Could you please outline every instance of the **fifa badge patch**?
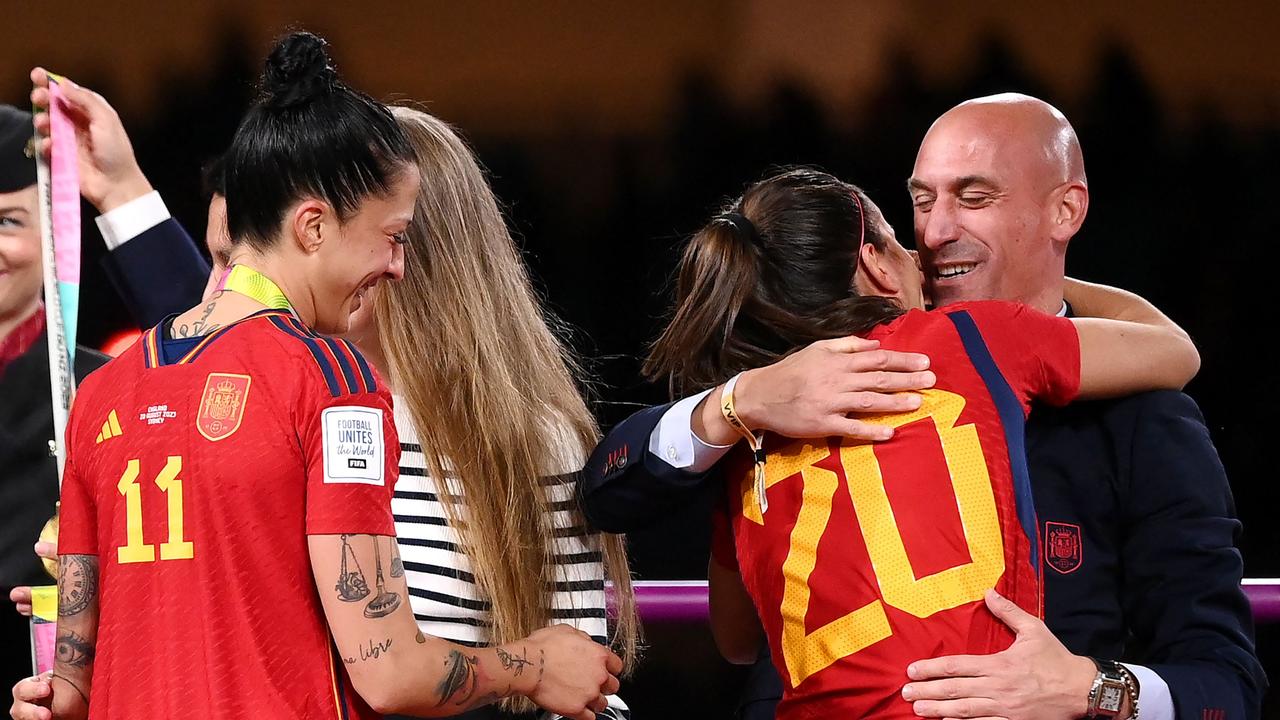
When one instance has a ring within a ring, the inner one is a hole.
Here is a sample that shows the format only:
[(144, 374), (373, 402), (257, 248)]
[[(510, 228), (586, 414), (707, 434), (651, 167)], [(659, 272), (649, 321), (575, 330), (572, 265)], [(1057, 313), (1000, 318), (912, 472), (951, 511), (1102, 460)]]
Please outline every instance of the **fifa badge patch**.
[(358, 406), (335, 406), (323, 410), (321, 416), (325, 483), (350, 483), (382, 486), (385, 482), (384, 475), (384, 455), (383, 414), (381, 409)]
[(1054, 522), (1046, 522), (1045, 544), (1046, 548), (1046, 563), (1061, 574), (1068, 574), (1078, 569), (1082, 562), (1082, 547), (1081, 530), (1078, 525)]
[(207, 378), (196, 419), (197, 429), (206, 439), (217, 442), (235, 433), (241, 425), (251, 383), (251, 376), (225, 373), (210, 373)]

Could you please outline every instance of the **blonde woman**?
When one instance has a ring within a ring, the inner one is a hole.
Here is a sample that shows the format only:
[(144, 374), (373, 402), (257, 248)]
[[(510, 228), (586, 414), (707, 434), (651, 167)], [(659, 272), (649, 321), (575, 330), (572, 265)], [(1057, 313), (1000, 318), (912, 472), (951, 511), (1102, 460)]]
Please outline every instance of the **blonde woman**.
[[(401, 474), (393, 501), (400, 556), (414, 612), (423, 632), (466, 645), (496, 645), (554, 623), (569, 623), (601, 642), (608, 642), (604, 579), (613, 582), (616, 602), (613, 644), (629, 668), (635, 659), (637, 626), (623, 538), (589, 532), (576, 500), (576, 475), (597, 438), (597, 429), (575, 381), (576, 362), (550, 327), (486, 178), (468, 146), (446, 123), (414, 108), (391, 109), (417, 153), (421, 186), (406, 246), (404, 280), (378, 288), (375, 301), (353, 315), (351, 338), (392, 385), (401, 450)], [(621, 717), (626, 705), (610, 697), (611, 709)], [(509, 703), (506, 710), (529, 710), (526, 703)]]

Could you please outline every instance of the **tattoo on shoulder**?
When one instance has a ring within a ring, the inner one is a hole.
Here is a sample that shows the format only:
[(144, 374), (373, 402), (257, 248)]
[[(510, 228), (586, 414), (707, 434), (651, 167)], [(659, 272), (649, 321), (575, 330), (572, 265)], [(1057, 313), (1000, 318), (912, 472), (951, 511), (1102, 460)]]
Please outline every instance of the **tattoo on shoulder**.
[(55, 658), (57, 663), (74, 667), (85, 667), (93, 663), (95, 655), (95, 645), (73, 631), (60, 631), (57, 636), (55, 646)]
[(63, 617), (73, 616), (82, 612), (97, 600), (98, 588), (98, 562), (95, 556), (87, 555), (60, 555), (59, 560), (58, 583), (58, 616)]
[(508, 651), (501, 647), (495, 648), (497, 656), (503, 668), (510, 671), (516, 676), (520, 676), (523, 672), (526, 666), (533, 665), (532, 661), (527, 659), (527, 651), (523, 646), (519, 655)]
[(437, 707), (452, 703), (458, 706), (466, 705), (473, 697), (477, 689), (477, 679), (476, 668), (479, 662), (478, 656), (468, 656), (453, 648), (445, 660), (445, 675), (437, 687), (437, 693), (440, 697)]

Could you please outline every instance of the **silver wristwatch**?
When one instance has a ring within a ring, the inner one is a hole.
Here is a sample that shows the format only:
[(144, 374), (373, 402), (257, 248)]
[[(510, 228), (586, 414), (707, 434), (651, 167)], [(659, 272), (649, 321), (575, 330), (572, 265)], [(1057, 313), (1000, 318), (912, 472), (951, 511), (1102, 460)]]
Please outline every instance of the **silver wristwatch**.
[(1089, 693), (1087, 716), (1099, 718), (1112, 718), (1119, 714), (1129, 689), (1126, 674), (1118, 663), (1111, 661), (1101, 661), (1095, 658), (1091, 658), (1098, 670)]

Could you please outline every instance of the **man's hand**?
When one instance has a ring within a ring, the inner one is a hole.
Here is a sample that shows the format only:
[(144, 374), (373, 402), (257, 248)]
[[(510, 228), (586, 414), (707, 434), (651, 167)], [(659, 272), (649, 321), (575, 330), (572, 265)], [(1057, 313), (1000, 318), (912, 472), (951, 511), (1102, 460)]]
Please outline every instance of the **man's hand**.
[[(64, 78), (61, 83), (67, 102), (68, 115), (76, 128), (81, 193), (101, 214), (151, 192), (152, 188), (138, 165), (128, 136), (116, 112), (103, 97)], [(37, 67), (31, 71), (32, 84), (31, 103), (39, 110), (47, 110), (50, 103), (49, 74), (45, 69)], [(47, 155), (51, 146), (49, 114), (41, 111), (35, 118), (36, 131), (43, 137), (41, 151)]]
[(53, 714), (49, 708), (52, 693), (50, 683), (52, 672), (47, 672), (38, 676), (22, 679), (12, 689), (13, 702), (10, 711), (11, 719), (16, 720), (51, 720)]
[(12, 589), (9, 596), (10, 601), (14, 603), (18, 613), (28, 617), (32, 616), (32, 588), (29, 586), (20, 586)]
[[(792, 438), (842, 436), (864, 440), (886, 440), (893, 436), (893, 429), (850, 418), (850, 414), (875, 414), (910, 411), (920, 408), (921, 397), (913, 392), (931, 387), (937, 379), (929, 369), (929, 358), (925, 355), (879, 349), (879, 342), (851, 336), (816, 342), (770, 366), (744, 372), (735, 389), (736, 410), (745, 424), (755, 430), (767, 430)], [(711, 402), (719, 403), (719, 396), (713, 391)]]
[(1027, 613), (993, 590), (988, 590), (985, 601), (992, 613), (1015, 632), (1017, 638), (1007, 650), (987, 656), (958, 655), (918, 661), (906, 668), (912, 682), (904, 686), (902, 697), (913, 702), (914, 712), (923, 717), (958, 718), (979, 718), (998, 717), (1010, 720), (1061, 720), (1084, 717), (1096, 668), (1090, 659), (1071, 654), (1052, 634), (1041, 620)]
[[(23, 615), (28, 617), (32, 615), (32, 589), (28, 585), (12, 588), (9, 598), (14, 603), (18, 612)], [(42, 541), (35, 544), (35, 552), (39, 557), (57, 562), (57, 544), (53, 542)]]

